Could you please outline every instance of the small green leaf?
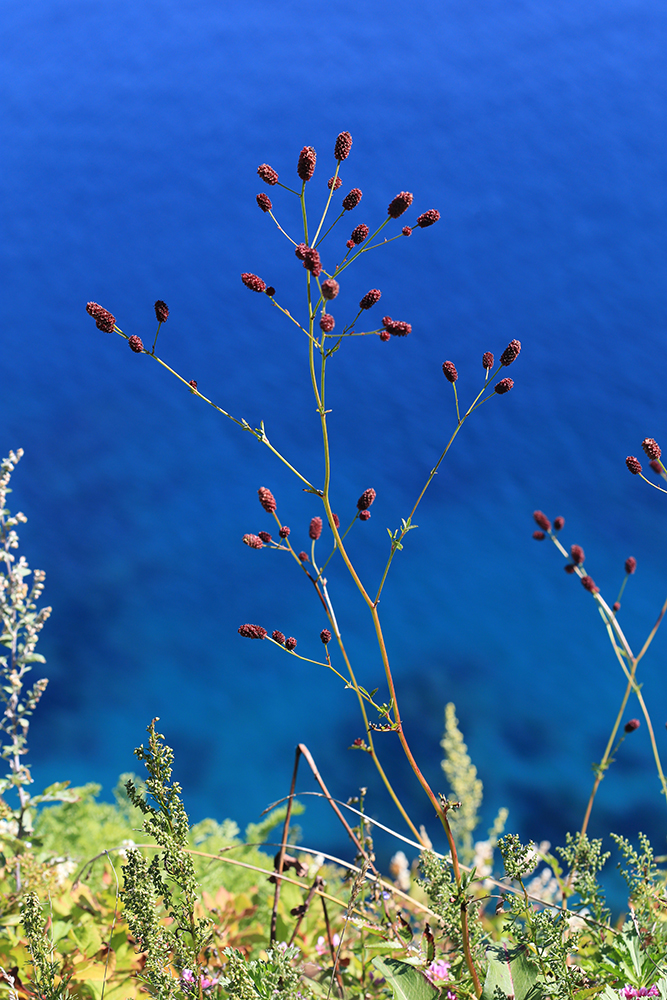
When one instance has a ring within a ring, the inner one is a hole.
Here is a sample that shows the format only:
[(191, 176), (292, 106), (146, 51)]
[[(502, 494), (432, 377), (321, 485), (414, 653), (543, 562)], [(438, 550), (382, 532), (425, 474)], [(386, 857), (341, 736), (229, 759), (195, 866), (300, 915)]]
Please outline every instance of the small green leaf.
[(394, 1000), (435, 1000), (439, 992), (433, 987), (419, 970), (398, 959), (377, 957), (373, 960), (372, 964), (386, 980), (393, 992)]
[(520, 947), (512, 949), (503, 944), (491, 946), (486, 952), (489, 963), (482, 993), (482, 1000), (500, 1000), (501, 996), (511, 1000), (539, 1000), (542, 995), (542, 989), (538, 981), (540, 972), (525, 958), (525, 949)]

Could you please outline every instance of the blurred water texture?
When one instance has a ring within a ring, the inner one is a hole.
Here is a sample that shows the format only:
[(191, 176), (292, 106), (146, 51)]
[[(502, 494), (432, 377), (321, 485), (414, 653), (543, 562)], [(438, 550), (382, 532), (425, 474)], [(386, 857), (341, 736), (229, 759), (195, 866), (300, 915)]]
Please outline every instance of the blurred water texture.
[[(240, 285), (241, 271), (260, 273), (294, 315), (302, 315), (303, 271), (286, 241), (254, 203), (257, 191), (270, 193), (280, 220), (298, 238), (297, 199), (258, 180), (256, 165), (268, 161), (291, 186), (300, 147), (316, 147), (319, 165), (307, 191), (313, 214), (324, 200), (337, 132), (350, 130), (355, 144), (341, 171), (343, 190), (361, 187), (363, 202), (326, 241), (325, 267), (339, 258), (352, 225), (378, 225), (397, 191), (412, 190), (415, 207), (391, 231), (433, 206), (443, 214), (439, 225), (367, 255), (344, 275), (333, 311), (341, 326), (369, 287), (383, 289), (374, 313), (410, 321), (414, 332), (405, 340), (351, 339), (329, 364), (334, 506), (345, 525), (363, 488), (379, 493), (368, 524), (356, 525), (349, 545), (369, 586), (379, 579), (392, 531), (406, 515), (455, 423), (453, 399), (440, 364), (455, 361), (463, 403), (482, 386), (481, 353), (522, 340), (513, 393), (486, 404), (464, 429), (429, 491), (380, 604), (409, 736), (433, 786), (445, 790), (439, 762), (444, 703), (453, 699), (486, 791), (485, 820), (507, 804), (510, 827), (526, 837), (556, 841), (578, 825), (625, 684), (593, 604), (551, 545), (531, 540), (533, 509), (567, 518), (562, 541), (584, 546), (588, 569), (611, 604), (629, 554), (639, 561), (620, 613), (630, 641), (638, 649), (664, 601), (665, 498), (627, 474), (623, 463), (645, 436), (664, 436), (666, 9), (647, 0), (499, 0), (426, 2), (409, 10), (395, 1), (328, 5), (108, 0), (32, 0), (2, 9), (5, 187), (2, 448), (26, 448), (10, 500), (30, 516), (21, 543), (33, 566), (44, 567), (54, 614), (41, 640), (51, 684), (30, 732), (35, 780), (103, 781), (107, 798), (154, 715), (173, 747), (190, 814), (249, 821), (288, 790), (294, 746), (306, 742), (334, 794), (344, 799), (369, 785), (369, 812), (401, 828), (364, 755), (346, 749), (361, 732), (355, 697), (326, 672), (236, 634), (246, 620), (296, 636), (303, 655), (321, 658), (319, 631), (327, 624), (308, 583), (278, 553), (245, 550), (240, 537), (272, 526), (255, 498), (259, 486), (272, 488), (297, 548), (307, 548), (307, 522), (322, 509), (268, 452), (205, 406), (155, 364), (97, 330), (83, 307), (91, 299), (112, 310), (120, 327), (152, 344), (154, 300), (166, 299), (172, 313), (158, 340), (163, 358), (236, 417), (265, 422), (271, 441), (309, 478), (322, 481), (318, 422), (308, 384), (305, 338), (268, 303)], [(590, 832), (650, 833), (664, 847), (664, 811), (645, 726), (626, 741), (599, 793)], [(369, 617), (336, 560), (327, 573), (341, 628), (363, 684), (372, 689), (383, 680)], [(663, 631), (639, 669), (663, 750), (667, 687)], [(437, 836), (432, 815), (388, 735), (380, 747), (410, 811)], [(344, 839), (324, 807), (309, 801), (304, 842), (343, 850)]]

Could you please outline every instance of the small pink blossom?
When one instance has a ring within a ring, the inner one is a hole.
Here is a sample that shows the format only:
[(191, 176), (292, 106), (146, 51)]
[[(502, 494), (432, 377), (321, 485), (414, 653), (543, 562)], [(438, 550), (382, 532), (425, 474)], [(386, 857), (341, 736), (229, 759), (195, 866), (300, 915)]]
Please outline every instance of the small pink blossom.
[[(323, 956), (329, 952), (328, 944), (324, 936), (319, 936), (315, 948), (318, 955)], [(338, 947), (340, 943), (340, 937), (336, 932), (333, 936), (332, 941), (334, 948)]]
[(425, 972), (426, 977), (433, 985), (437, 985), (441, 982), (450, 979), (449, 972), (451, 964), (443, 959), (435, 959), (428, 967)]

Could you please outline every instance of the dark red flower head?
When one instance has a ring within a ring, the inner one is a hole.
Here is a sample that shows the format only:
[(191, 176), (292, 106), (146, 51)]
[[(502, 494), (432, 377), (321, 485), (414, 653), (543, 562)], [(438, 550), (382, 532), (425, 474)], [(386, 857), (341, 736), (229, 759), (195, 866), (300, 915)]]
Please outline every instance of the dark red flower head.
[(636, 730), (640, 727), (640, 720), (636, 719), (631, 719), (625, 724), (624, 729), (627, 734)]
[(296, 648), (297, 644), (296, 638), (292, 637), (287, 637), (285, 641), (284, 645), (287, 650), (292, 651)]
[(270, 297), (276, 296), (275, 295), (276, 291), (274, 287), (272, 286), (267, 286), (265, 290), (265, 294)]
[(263, 212), (267, 212), (271, 211), (272, 207), (272, 203), (270, 197), (265, 193), (261, 193), (256, 196), (256, 200), (258, 205)]
[(483, 354), (482, 361), (483, 366), (486, 370), (490, 370), (494, 365), (494, 356), (492, 352), (486, 352)]
[(298, 555), (299, 560), (305, 563), (309, 561), (309, 559), (308, 555), (305, 551), (301, 551)]
[(309, 530), (309, 537), (313, 540), (317, 540), (320, 538), (322, 531), (323, 523), (321, 518), (316, 516), (312, 518), (310, 523)]
[(389, 315), (382, 318), (382, 323), (387, 333), (396, 336), (405, 336), (411, 333), (412, 328), (410, 323), (402, 321), (394, 321)]
[(657, 460), (661, 457), (661, 449), (657, 442), (652, 438), (646, 438), (642, 443), (643, 450), (650, 459)]
[(412, 235), (412, 227), (408, 226), (404, 226), (402, 230), (402, 235), (407, 237)]
[(305, 146), (301, 151), (298, 161), (297, 170), (298, 175), (302, 181), (308, 181), (313, 177), (316, 161), (316, 152), (314, 148), (310, 146)]
[(197, 385), (198, 385), (196, 380), (190, 380), (188, 384), (195, 390), (197, 390)]
[(561, 516), (555, 518), (553, 526), (555, 531), (559, 531), (563, 528), (565, 523), (565, 519)]
[(247, 533), (242, 538), (243, 543), (252, 548), (257, 549), (261, 549), (264, 544), (262, 540), (258, 535)]
[(335, 320), (333, 316), (329, 313), (322, 313), (319, 324), (322, 331), (326, 333), (330, 333), (333, 329), (335, 325)]
[(322, 267), (319, 253), (317, 249), (309, 247), (305, 250), (303, 261), (303, 266), (308, 270), (316, 277), (320, 275), (322, 270)]
[(584, 551), (582, 547), (578, 545), (572, 545), (570, 553), (572, 560), (575, 565), (580, 565), (584, 563), (585, 557)]
[(520, 341), (515, 339), (511, 341), (507, 348), (503, 352), (501, 355), (500, 360), (501, 365), (508, 366), (516, 360), (521, 350), (521, 345)]
[(641, 464), (635, 456), (628, 456), (626, 459), (626, 465), (628, 469), (631, 473), (635, 475), (641, 473), (642, 469)]
[(359, 519), (363, 521), (367, 521), (371, 516), (371, 514), (369, 510), (361, 510), (358, 515)]
[(551, 530), (551, 522), (542, 511), (536, 510), (533, 514), (534, 521), (537, 523), (540, 528), (547, 532)]
[(267, 636), (267, 630), (260, 626), (252, 624), (244, 624), (238, 628), (238, 633), (242, 636), (250, 638), (263, 639)]
[(589, 576), (584, 576), (581, 580), (582, 584), (586, 590), (593, 594), (599, 593), (599, 587), (596, 586), (594, 580)]
[(390, 339), (390, 334), (388, 330), (387, 329), (383, 329), (379, 334), (379, 339), (384, 342), (388, 342)]
[(458, 377), (457, 370), (453, 362), (449, 361), (445, 361), (442, 366), (443, 373), (449, 382), (453, 384), (457, 381)]
[(156, 301), (154, 306), (157, 320), (160, 324), (166, 322), (169, 315), (169, 310), (166, 303), (161, 300)]
[(367, 488), (362, 494), (357, 502), (358, 511), (367, 510), (372, 504), (376, 498), (376, 491), (372, 488)]
[(350, 211), (358, 205), (362, 197), (362, 191), (358, 188), (353, 188), (343, 199), (342, 206), (345, 211)]
[(271, 637), (273, 640), (283, 646), (285, 642), (285, 634), (278, 630), (274, 630)]
[(331, 631), (328, 629), (323, 629), (320, 634), (321, 641), (326, 645), (331, 641), (332, 635)]
[(363, 296), (359, 303), (360, 309), (365, 310), (369, 309), (381, 299), (381, 291), (378, 289), (371, 289)]
[(250, 289), (260, 293), (265, 291), (266, 287), (266, 283), (256, 275), (251, 273), (242, 273), (241, 277), (244, 285)]
[(88, 302), (86, 306), (87, 311), (96, 321), (97, 328), (104, 332), (113, 332), (115, 324), (115, 317), (107, 310), (98, 304), (93, 302)]
[(533, 539), (538, 540), (542, 540), (546, 537), (544, 532), (539, 530), (535, 531), (534, 531), (532, 535)]
[(340, 161), (346, 159), (350, 152), (352, 144), (352, 138), (350, 133), (345, 131), (340, 133), (336, 139), (334, 151), (335, 158)]
[(612, 606), (612, 610), (615, 614), (616, 613), (620, 610), (621, 606), (620, 602), (616, 601)]
[(661, 475), (663, 470), (661, 464), (659, 460), (654, 460), (652, 459), (649, 463), (649, 465), (654, 472)]
[(565, 572), (569, 574), (573, 574), (575, 571), (575, 566), (572, 564), (567, 563), (564, 567)]
[(142, 353), (144, 350), (143, 342), (136, 334), (128, 338), (128, 344), (131, 350), (136, 353)]
[(287, 526), (282, 526), (279, 530), (279, 536), (281, 539), (285, 539), (289, 537), (291, 529)]
[(350, 239), (354, 245), (359, 245), (369, 236), (369, 227), (365, 224), (360, 224), (351, 232)]
[(332, 513), (332, 517), (334, 525), (337, 530), (340, 526), (340, 520), (337, 514), (333, 512)]
[(419, 216), (417, 220), (417, 226), (424, 228), (435, 224), (440, 218), (440, 212), (435, 209), (431, 209)]
[(334, 278), (327, 278), (321, 285), (321, 289), (323, 298), (329, 301), (335, 299), (339, 293), (340, 287), (339, 283)]
[(272, 186), (278, 183), (278, 174), (269, 164), (262, 164), (257, 168), (257, 172), (261, 179), (267, 184)]
[(509, 378), (502, 379), (495, 385), (494, 390), (497, 394), (504, 394), (508, 392), (513, 388), (514, 384), (513, 380)]
[(409, 192), (402, 191), (391, 201), (388, 207), (388, 215), (392, 218), (398, 218), (409, 208), (413, 200), (413, 195)]
[(308, 248), (307, 244), (301, 243), (296, 246), (295, 251), (295, 255), (298, 259), (302, 261), (305, 259), (305, 255)]
[(264, 544), (268, 544), (272, 541), (272, 537), (270, 533), (266, 531), (259, 531), (258, 536)]
[(625, 562), (625, 570), (626, 574), (630, 575), (634, 573), (636, 569), (637, 562), (634, 557), (628, 557)]
[(328, 181), (328, 189), (338, 190), (342, 186), (342, 182), (341, 178), (337, 176), (338, 177), (331, 177)]
[(262, 487), (258, 491), (258, 495), (261, 506), (269, 513), (273, 513), (276, 509), (277, 505), (274, 496), (268, 488)]

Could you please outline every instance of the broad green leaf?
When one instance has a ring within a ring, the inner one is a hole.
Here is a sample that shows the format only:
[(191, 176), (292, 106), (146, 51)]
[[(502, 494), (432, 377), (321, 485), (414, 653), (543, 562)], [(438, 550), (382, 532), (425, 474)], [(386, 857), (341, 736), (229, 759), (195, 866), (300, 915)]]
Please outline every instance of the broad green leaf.
[(543, 993), (538, 981), (539, 971), (527, 961), (524, 948), (511, 949), (504, 944), (491, 946), (486, 952), (489, 963), (482, 994), (482, 1000), (500, 1000), (501, 996), (511, 1000), (539, 1000)]
[(385, 979), (393, 992), (394, 1000), (435, 1000), (439, 992), (428, 982), (423, 973), (406, 963), (396, 959), (378, 957), (373, 960), (372, 964)]

